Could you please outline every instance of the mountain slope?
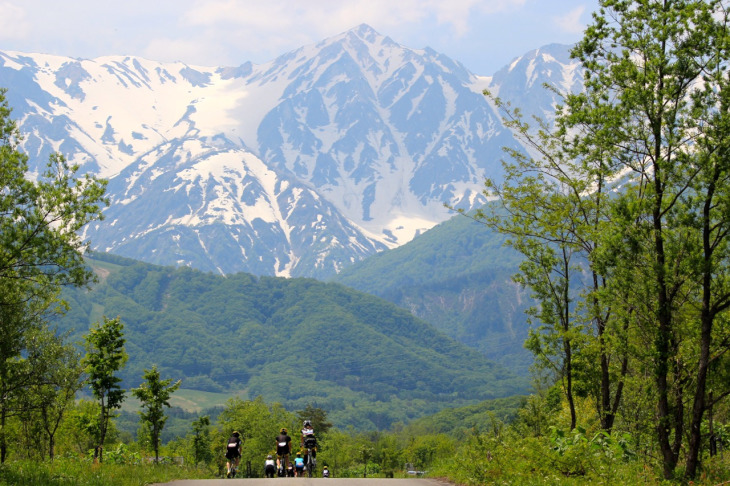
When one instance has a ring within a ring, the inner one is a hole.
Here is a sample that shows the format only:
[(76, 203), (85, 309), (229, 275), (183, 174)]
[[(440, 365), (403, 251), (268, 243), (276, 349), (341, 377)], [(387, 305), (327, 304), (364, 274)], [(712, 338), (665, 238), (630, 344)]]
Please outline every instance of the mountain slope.
[(183, 268), (159, 267), (105, 255), (94, 255), (102, 260), (89, 261), (104, 280), (90, 292), (68, 291), (65, 296), (71, 304), (71, 312), (56, 323), (61, 331), (75, 329), (70, 339), (76, 339), (103, 315), (122, 317), (130, 360), (122, 375), (127, 386), (137, 386), (144, 369), (156, 364), (163, 375), (182, 379), (185, 388), (264, 397), (268, 401), (279, 401), (291, 409), (302, 409), (308, 404), (318, 404), (349, 424), (361, 427), (381, 427), (443, 408), (523, 392), (526, 382), (472, 350), (450, 339), (402, 309), (373, 296), (335, 284), (306, 279), (260, 278), (241, 273), (225, 277)]
[(401, 245), (449, 217), (443, 202), (467, 209), (485, 202), (480, 190), (484, 176), (500, 177), (501, 146), (517, 146), (481, 90), (488, 86), (501, 94), (509, 93), (508, 85), (527, 75), (535, 83), (549, 75), (555, 82), (574, 77), (569, 64), (552, 62), (560, 57), (560, 47), (552, 48), (553, 56), (537, 56), (525, 66), (516, 62), (499, 82), (475, 76), (458, 63), (430, 49), (409, 49), (363, 25), (347, 32), (288, 53), (260, 66), (247, 63), (237, 67), (204, 67), (117, 56), (88, 60), (0, 51), (0, 85), (9, 88), (8, 98), (25, 139), (23, 145), (36, 171), (53, 151), (58, 151), (90, 173), (109, 178), (110, 207), (105, 220), (86, 228), (94, 248), (165, 265), (186, 265), (223, 274), (244, 271), (265, 275), (326, 277), (374, 253)]
[(452, 338), (481, 352), (490, 359), (510, 367), (512, 371), (526, 376), (533, 357), (522, 347), (528, 331), (524, 310), (532, 303), (527, 292), (512, 281), (511, 276), (518, 271), (520, 256), (513, 250), (503, 246), (505, 237), (462, 215), (458, 215), (400, 247), (374, 256), (345, 269), (331, 280), (383, 298), (409, 311)]

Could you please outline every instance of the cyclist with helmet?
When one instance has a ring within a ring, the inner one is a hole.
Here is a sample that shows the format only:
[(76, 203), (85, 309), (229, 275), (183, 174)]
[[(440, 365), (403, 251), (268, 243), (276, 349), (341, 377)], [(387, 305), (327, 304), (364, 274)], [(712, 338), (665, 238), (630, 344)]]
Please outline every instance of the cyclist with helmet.
[(280, 433), (276, 438), (276, 447), (278, 463), (277, 466), (279, 471), (283, 471), (285, 475), (289, 465), (289, 456), (291, 453), (291, 438), (288, 434), (286, 428), (281, 428)]
[(242, 449), (242, 441), (240, 437), (240, 433), (238, 431), (234, 431), (227, 442), (226, 458), (227, 460), (227, 477), (235, 477), (236, 471), (241, 457)]
[(295, 464), (295, 473), (296, 477), (303, 477), (304, 473), (304, 458), (303, 458), (301, 453), (297, 452), (294, 460)]
[(276, 468), (276, 464), (274, 460), (273, 459), (272, 455), (268, 455), (266, 460), (265, 461), (265, 474), (267, 478), (273, 478), (275, 474)]
[[(307, 464), (311, 460), (313, 469), (315, 465), (317, 443), (313, 427), (310, 420), (305, 420), (303, 423), (303, 427), (301, 431), (301, 438), (300, 445), (304, 452), (304, 463)], [(311, 458), (309, 456), (308, 451), (311, 450)]]

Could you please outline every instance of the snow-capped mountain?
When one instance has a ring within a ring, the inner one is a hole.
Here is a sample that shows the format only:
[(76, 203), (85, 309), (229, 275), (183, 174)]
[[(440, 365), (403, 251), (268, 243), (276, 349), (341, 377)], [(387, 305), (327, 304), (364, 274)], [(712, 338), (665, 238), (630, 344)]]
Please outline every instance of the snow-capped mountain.
[(450, 217), (442, 203), (469, 208), (483, 203), (483, 177), (499, 175), (503, 146), (515, 146), (515, 142), (482, 92), (484, 88), (535, 106), (541, 114), (554, 102), (552, 95), (532, 89), (546, 80), (567, 87), (579, 82), (566, 46), (554, 46), (524, 56), (491, 78), (474, 76), (458, 63), (430, 49), (411, 50), (363, 25), (340, 35), (288, 53), (263, 65), (244, 64), (236, 68), (214, 68), (155, 62), (135, 57), (106, 57), (90, 60), (0, 51), (0, 86), (5, 88), (34, 170), (40, 168), (55, 150), (87, 171), (108, 179), (111, 203), (103, 220), (85, 230), (94, 248), (154, 263), (192, 266), (220, 273), (245, 271), (257, 274), (324, 277), (370, 254), (408, 242), (417, 234)]

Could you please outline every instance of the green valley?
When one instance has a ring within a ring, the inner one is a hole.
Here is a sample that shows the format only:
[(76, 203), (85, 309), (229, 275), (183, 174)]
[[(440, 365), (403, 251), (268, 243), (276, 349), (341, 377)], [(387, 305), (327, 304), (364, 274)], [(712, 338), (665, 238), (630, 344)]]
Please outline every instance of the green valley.
[[(294, 411), (310, 404), (327, 409), (336, 425), (379, 430), (441, 409), (525, 392), (527, 380), (490, 361), (480, 353), (449, 338), (406, 311), (382, 299), (335, 284), (306, 279), (288, 279), (237, 274), (224, 277), (185, 268), (161, 267), (104, 254), (94, 254), (88, 261), (100, 279), (90, 291), (66, 290), (63, 297), (70, 303), (70, 313), (55, 322), (60, 331), (71, 331), (71, 340), (76, 340), (101, 316), (122, 318), (130, 361), (120, 375), (128, 387), (137, 386), (143, 370), (156, 364), (162, 375), (184, 380), (182, 388), (245, 398), (263, 397)], [(184, 408), (202, 408), (211, 404), (203, 400)]]

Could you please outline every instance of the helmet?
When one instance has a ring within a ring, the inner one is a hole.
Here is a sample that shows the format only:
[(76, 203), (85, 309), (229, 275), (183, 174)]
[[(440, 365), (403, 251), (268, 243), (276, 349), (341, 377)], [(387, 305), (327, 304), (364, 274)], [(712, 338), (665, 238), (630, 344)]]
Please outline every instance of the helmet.
[(305, 426), (311, 426), (311, 421), (309, 420), (305, 420), (303, 424)]
[(287, 429), (285, 428), (281, 428), (280, 433), (285, 434), (287, 433)]
[(296, 455), (297, 457), (301, 457), (301, 452), (297, 452)]
[(241, 434), (237, 431), (233, 431), (232, 435), (236, 437), (239, 437), (240, 435)]
[(272, 459), (272, 455), (268, 455), (267, 458), (268, 459)]

